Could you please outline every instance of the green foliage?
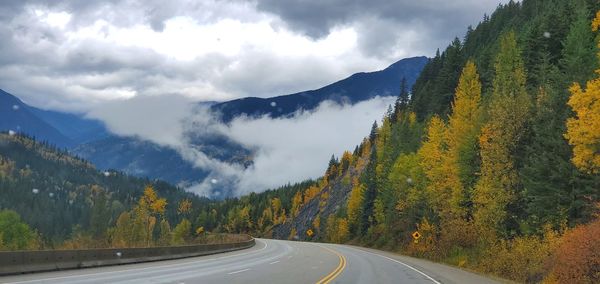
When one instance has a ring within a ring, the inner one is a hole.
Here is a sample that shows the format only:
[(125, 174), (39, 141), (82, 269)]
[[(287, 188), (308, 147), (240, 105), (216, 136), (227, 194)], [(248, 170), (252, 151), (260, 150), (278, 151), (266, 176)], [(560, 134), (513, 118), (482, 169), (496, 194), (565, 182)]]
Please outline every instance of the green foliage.
[(500, 50), (497, 56), (495, 65), (496, 75), (493, 82), (493, 92), (488, 111), (490, 119), (483, 127), (480, 138), (480, 153), (482, 162), (481, 171), (481, 176), (475, 188), (473, 200), (474, 204), (474, 219), (483, 241), (489, 242), (495, 238), (496, 233), (505, 236), (509, 234), (514, 234), (514, 228), (507, 224), (512, 215), (507, 213), (507, 206), (514, 201), (519, 185), (516, 165), (520, 140), (524, 136), (530, 102), (526, 91), (525, 72), (514, 33), (510, 32), (501, 37)]
[(176, 245), (182, 245), (186, 243), (191, 239), (192, 233), (192, 228), (191, 223), (188, 219), (183, 219), (173, 230), (172, 235), (172, 239), (171, 244)]
[(34, 233), (27, 224), (22, 222), (20, 216), (15, 211), (9, 210), (0, 210), (0, 250), (23, 250), (35, 246), (34, 242), (36, 238)]

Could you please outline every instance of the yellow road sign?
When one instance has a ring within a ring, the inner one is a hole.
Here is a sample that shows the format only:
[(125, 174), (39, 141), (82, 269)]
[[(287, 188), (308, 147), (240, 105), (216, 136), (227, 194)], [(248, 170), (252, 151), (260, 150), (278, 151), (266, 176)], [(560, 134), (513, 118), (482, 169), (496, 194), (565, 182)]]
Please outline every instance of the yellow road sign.
[(418, 240), (421, 236), (421, 234), (417, 231), (415, 231), (412, 235), (412, 237), (416, 240)]
[(313, 229), (308, 229), (306, 232), (306, 234), (310, 237), (312, 237), (314, 233), (312, 230)]

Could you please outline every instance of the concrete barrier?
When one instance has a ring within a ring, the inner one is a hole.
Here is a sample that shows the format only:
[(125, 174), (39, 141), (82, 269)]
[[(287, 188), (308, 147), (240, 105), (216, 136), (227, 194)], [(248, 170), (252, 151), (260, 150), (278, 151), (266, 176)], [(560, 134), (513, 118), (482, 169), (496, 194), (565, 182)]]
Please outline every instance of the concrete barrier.
[(89, 249), (75, 250), (55, 250), (33, 251), (6, 251), (0, 252), (0, 275), (16, 274), (36, 272), (91, 267), (115, 265), (173, 259), (206, 255), (227, 252), (249, 248), (255, 245), (255, 239), (251, 238), (246, 241), (232, 243), (214, 244), (205, 244), (167, 247), (133, 248)]

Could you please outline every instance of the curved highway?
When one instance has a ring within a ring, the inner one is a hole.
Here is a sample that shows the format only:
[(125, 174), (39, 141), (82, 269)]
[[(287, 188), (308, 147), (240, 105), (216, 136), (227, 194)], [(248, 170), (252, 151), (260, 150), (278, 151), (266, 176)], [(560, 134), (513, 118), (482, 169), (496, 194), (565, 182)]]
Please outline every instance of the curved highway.
[(495, 280), (448, 266), (380, 251), (344, 245), (297, 242), (277, 240), (257, 239), (254, 247), (244, 250), (214, 255), (174, 260), (126, 265), (40, 273), (0, 277), (0, 283), (175, 283), (180, 284), (193, 283), (333, 283), (499, 283)]

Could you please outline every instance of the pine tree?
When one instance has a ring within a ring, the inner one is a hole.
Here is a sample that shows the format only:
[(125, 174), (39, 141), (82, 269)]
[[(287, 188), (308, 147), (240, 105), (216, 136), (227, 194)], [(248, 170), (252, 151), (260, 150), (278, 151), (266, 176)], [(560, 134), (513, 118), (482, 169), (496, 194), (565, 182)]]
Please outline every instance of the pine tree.
[(598, 66), (595, 56), (594, 35), (590, 28), (588, 10), (584, 3), (578, 3), (579, 6), (576, 10), (575, 19), (572, 23), (568, 34), (564, 43), (564, 47), (562, 52), (563, 56), (560, 62), (562, 67), (564, 81), (571, 85), (573, 81), (582, 84), (593, 76), (595, 70)]
[(392, 118), (392, 122), (396, 122), (398, 119), (399, 114), (407, 108), (409, 101), (409, 92), (406, 79), (404, 76), (401, 81), (400, 90), (400, 92), (396, 100), (393, 112)]

